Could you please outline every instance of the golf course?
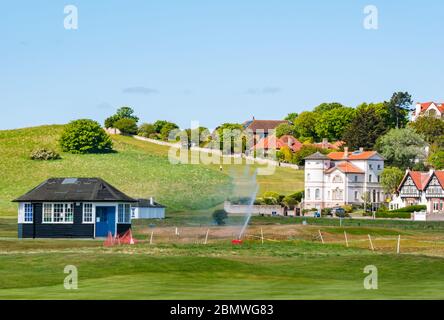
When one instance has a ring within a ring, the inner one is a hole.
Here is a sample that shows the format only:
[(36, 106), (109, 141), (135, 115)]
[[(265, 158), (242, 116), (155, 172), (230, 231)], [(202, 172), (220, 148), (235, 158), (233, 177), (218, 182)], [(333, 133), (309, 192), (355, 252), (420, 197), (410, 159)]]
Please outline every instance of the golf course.
[[(273, 217), (253, 217), (246, 231), (244, 243), (235, 246), (230, 241), (238, 234), (244, 217), (229, 217), (227, 226), (215, 226), (211, 220), (211, 213), (228, 197), (235, 196), (243, 176), (252, 174), (257, 165), (224, 165), (222, 170), (216, 165), (171, 164), (167, 158), (168, 147), (137, 140), (127, 136), (112, 136), (115, 153), (87, 155), (61, 153), (56, 143), (64, 126), (53, 125), (0, 132), (0, 299), (426, 299), (444, 299), (444, 223), (438, 222), (431, 223), (394, 220), (347, 219)], [(166, 220), (134, 222), (133, 229), (136, 244), (105, 247), (103, 240), (17, 239), (17, 205), (11, 201), (50, 177), (101, 177), (130, 196), (139, 197), (155, 196), (157, 201), (167, 206)], [(278, 167), (272, 176), (258, 176), (259, 194), (270, 191), (288, 194), (303, 189), (303, 171)], [(29, 159), (30, 152), (37, 147), (55, 148), (61, 155), (61, 159), (53, 161), (33, 161)], [(74, 266), (78, 273), (78, 288), (73, 290), (64, 289), (65, 266)], [(365, 288), (364, 279), (369, 275), (363, 272), (367, 266), (377, 267), (377, 288), (370, 290)]]

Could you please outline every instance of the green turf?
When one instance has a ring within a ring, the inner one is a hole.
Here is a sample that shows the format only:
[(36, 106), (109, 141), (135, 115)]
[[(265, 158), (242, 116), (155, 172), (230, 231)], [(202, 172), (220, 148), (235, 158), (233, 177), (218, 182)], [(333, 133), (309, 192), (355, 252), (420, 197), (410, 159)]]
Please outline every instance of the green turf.
[[(229, 197), (237, 194), (239, 190), (236, 186), (241, 185), (246, 169), (245, 164), (237, 165), (223, 165), (223, 172), (219, 171), (219, 165), (171, 164), (167, 157), (169, 148), (123, 136), (112, 136), (116, 153), (88, 155), (75, 155), (61, 152), (62, 159), (57, 161), (33, 161), (29, 159), (30, 152), (37, 147), (49, 147), (59, 150), (57, 141), (63, 129), (61, 125), (53, 125), (21, 129), (0, 131), (0, 171), (2, 175), (0, 182), (0, 216), (16, 216), (16, 205), (10, 201), (28, 191), (49, 177), (69, 176), (74, 177), (101, 177), (133, 197), (155, 196), (157, 200), (167, 206), (169, 212), (210, 208), (220, 204)], [(276, 168), (275, 174), (267, 176), (257, 176), (261, 192), (273, 190), (284, 193), (289, 193), (303, 188), (303, 172), (285, 168)], [(253, 164), (247, 171), (251, 175), (258, 166)]]
[[(282, 242), (284, 243), (263, 245), (247, 243), (244, 247), (233, 247), (228, 244), (201, 246), (194, 245), (150, 247), (141, 244), (133, 248), (99, 249), (90, 252), (86, 248), (84, 252), (20, 253), (3, 254), (0, 266), (0, 299), (168, 299), (364, 299), (405, 299), (444, 298), (443, 259), (418, 256), (375, 254), (367, 250), (349, 249), (335, 245), (322, 245), (306, 242)], [(79, 290), (65, 290), (63, 286), (64, 275), (63, 270), (67, 264), (76, 265), (79, 275)], [(366, 290), (362, 283), (367, 275), (362, 271), (366, 265), (375, 265), (378, 269), (379, 277), (378, 290)]]

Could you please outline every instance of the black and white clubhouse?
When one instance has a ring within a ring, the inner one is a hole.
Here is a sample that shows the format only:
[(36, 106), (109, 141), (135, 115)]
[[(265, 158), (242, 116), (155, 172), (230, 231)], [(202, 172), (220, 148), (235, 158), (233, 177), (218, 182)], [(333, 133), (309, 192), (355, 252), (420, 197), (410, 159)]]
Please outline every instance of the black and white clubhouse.
[(125, 233), (131, 226), (131, 206), (139, 201), (128, 196), (100, 178), (50, 178), (13, 202), (19, 202), (18, 219), (18, 238), (85, 238), (106, 237), (110, 231), (112, 235)]

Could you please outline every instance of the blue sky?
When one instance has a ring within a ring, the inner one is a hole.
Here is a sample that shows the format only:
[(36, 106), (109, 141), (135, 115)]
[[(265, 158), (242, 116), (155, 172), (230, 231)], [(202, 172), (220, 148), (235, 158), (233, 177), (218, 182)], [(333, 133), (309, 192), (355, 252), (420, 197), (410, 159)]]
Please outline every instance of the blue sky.
[[(339, 1), (293, 1), (228, 0), (220, 1), (188, 0), (136, 1), (60, 1), (56, 0), (18, 1), (3, 2), (0, 23), (0, 86), (1, 108), (0, 129), (4, 129), (54, 123), (65, 123), (76, 118), (91, 118), (101, 122), (118, 107), (124, 105), (132, 106), (143, 121), (150, 122), (160, 118), (173, 121), (187, 128), (194, 119), (211, 128), (222, 122), (241, 122), (254, 116), (259, 119), (280, 119), (288, 113), (309, 110), (321, 102), (336, 101), (353, 107), (362, 102), (377, 102), (389, 98), (394, 91), (409, 91), (416, 101), (444, 101), (444, 20), (442, 16), (444, 5), (441, 0)], [(64, 30), (64, 7), (67, 3), (76, 5), (79, 11), (79, 30)], [(363, 29), (364, 7), (371, 4), (379, 9), (379, 30)]]

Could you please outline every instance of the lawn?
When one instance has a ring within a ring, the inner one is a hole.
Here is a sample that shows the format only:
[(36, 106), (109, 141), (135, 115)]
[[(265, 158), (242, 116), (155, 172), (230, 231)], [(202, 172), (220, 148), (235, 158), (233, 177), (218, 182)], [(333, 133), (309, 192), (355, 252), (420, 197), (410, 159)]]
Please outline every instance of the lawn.
[[(250, 242), (240, 247), (234, 247), (227, 243), (218, 243), (210, 245), (173, 245), (151, 246), (144, 244), (128, 247), (109, 248), (93, 247), (78, 248), (67, 245), (66, 249), (56, 249), (33, 253), (17, 251), (2, 255), (0, 267), (0, 298), (5, 299), (221, 299), (400, 299), (444, 298), (443, 266), (441, 258), (410, 255), (376, 254), (364, 249), (348, 249), (338, 245), (324, 245), (303, 241), (290, 241), (262, 245), (257, 242)], [(79, 290), (65, 290), (63, 286), (64, 275), (63, 270), (67, 264), (77, 266), (79, 278)], [(378, 290), (366, 290), (362, 284), (366, 275), (363, 270), (368, 264), (378, 267)]]
[[(61, 152), (62, 159), (57, 161), (33, 161), (29, 159), (30, 152), (37, 147), (50, 147), (59, 150), (57, 141), (63, 129), (62, 125), (50, 125), (23, 129), (0, 131), (0, 216), (16, 216), (16, 205), (10, 201), (28, 191), (49, 177), (101, 177), (129, 195), (135, 197), (143, 197), (154, 196), (160, 202), (168, 207), (168, 212), (185, 211), (190, 212), (201, 209), (209, 209), (221, 204), (225, 199), (238, 193), (240, 189), (245, 190), (241, 183), (247, 171), (250, 177), (257, 165), (224, 165), (222, 173), (217, 165), (171, 164), (167, 157), (169, 148), (124, 136), (112, 136), (116, 153), (85, 155), (75, 155)], [(276, 168), (275, 175), (257, 177), (261, 192), (273, 190), (284, 193), (294, 192), (303, 188), (303, 172), (285, 168)]]

